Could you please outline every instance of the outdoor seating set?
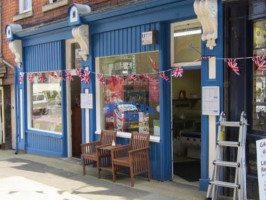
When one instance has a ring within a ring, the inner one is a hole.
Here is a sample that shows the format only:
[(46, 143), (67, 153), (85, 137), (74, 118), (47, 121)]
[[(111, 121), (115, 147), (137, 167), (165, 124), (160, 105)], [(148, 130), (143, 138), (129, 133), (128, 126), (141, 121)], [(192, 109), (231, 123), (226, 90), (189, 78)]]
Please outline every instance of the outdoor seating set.
[(112, 171), (113, 179), (114, 183), (116, 180), (116, 175), (117, 171), (121, 171), (129, 168), (129, 172), (131, 180), (131, 186), (134, 187), (134, 176), (140, 174), (147, 173), (148, 181), (150, 181), (150, 175), (149, 152), (149, 134), (134, 132), (131, 133), (131, 137), (130, 144), (126, 145), (116, 144), (116, 131), (106, 130), (102, 130), (101, 133), (100, 140), (95, 142), (85, 143), (87, 144), (81, 144), (82, 157), (83, 171), (84, 176), (86, 173), (85, 167), (90, 164), (97, 163), (98, 176), (100, 179), (100, 174), (101, 170), (107, 170)]

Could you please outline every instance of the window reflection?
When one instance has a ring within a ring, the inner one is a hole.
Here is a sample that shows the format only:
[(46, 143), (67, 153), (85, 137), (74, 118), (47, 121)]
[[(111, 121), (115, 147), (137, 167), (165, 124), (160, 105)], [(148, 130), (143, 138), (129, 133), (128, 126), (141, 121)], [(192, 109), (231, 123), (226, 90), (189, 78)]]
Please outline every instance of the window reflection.
[(34, 81), (31, 85), (31, 114), (32, 128), (37, 129), (54, 132), (62, 133), (62, 126), (61, 93), (61, 87), (59, 78), (55, 78), (51, 76), (47, 73), (43, 73), (44, 81), (42, 82), (38, 82), (38, 77), (36, 76), (34, 77)]
[[(148, 133), (152, 135), (160, 135), (159, 112), (159, 80), (158, 75), (154, 75), (158, 72), (159, 54), (158, 50), (156, 52), (152, 52), (105, 57), (98, 59), (99, 72), (104, 74), (105, 78), (105, 87), (101, 87), (102, 91), (98, 91), (101, 95), (102, 125), (101, 129), (110, 129), (125, 132), (129, 132), (136, 131)], [(137, 80), (132, 80), (127, 76), (137, 74)], [(150, 79), (144, 78), (142, 75), (146, 73), (152, 77)]]
[[(266, 73), (264, 70), (258, 69), (258, 67), (254, 62), (253, 64), (253, 101), (253, 128), (257, 130), (266, 130)], [(254, 23), (253, 32), (254, 30), (253, 49), (253, 55), (256, 56), (261, 56), (266, 55), (266, 20), (262, 20)]]

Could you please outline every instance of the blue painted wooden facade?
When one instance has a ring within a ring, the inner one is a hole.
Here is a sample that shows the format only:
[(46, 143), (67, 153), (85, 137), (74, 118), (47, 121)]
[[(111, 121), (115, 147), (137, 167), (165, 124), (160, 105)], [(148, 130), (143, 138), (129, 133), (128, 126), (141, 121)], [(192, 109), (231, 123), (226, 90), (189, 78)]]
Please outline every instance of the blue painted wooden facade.
[[(98, 57), (159, 50), (159, 64), (160, 70), (166, 70), (171, 68), (170, 63), (170, 23), (196, 18), (193, 8), (194, 0), (167, 0), (163, 1), (155, 0), (151, 0), (130, 6), (83, 17), (83, 22), (90, 25), (90, 52), (88, 60), (82, 63), (82, 68), (89, 67), (89, 70), (95, 72), (95, 58)], [(20, 71), (31, 72), (61, 70), (65, 69), (65, 39), (71, 39), (71, 28), (66, 20), (64, 21), (38, 29), (39, 30), (21, 32), (17, 36), (23, 41), (23, 65)], [(54, 134), (31, 130), (27, 126), (27, 84), (25, 80), (23, 84), (17, 84), (17, 109), (19, 112), (20, 102), (23, 99), (23, 112), (17, 114), (17, 119), (23, 118), (23, 130), (18, 126), (18, 138), (21, 138), (21, 131), (25, 132), (24, 138), (18, 140), (18, 147), (28, 152), (46, 155), (61, 156), (67, 156), (67, 131), (66, 90), (66, 83), (62, 81), (62, 118), (63, 130), (62, 135), (58, 135)], [(161, 137), (159, 143), (151, 142), (150, 157), (151, 170), (152, 178), (163, 181), (172, 179), (172, 157), (171, 124), (171, 90), (170, 83), (160, 79), (160, 123)], [(93, 109), (89, 111), (90, 121), (85, 121), (85, 111), (82, 111), (82, 141), (85, 142), (85, 124), (90, 123), (90, 141), (97, 139), (96, 130), (96, 100), (95, 77), (91, 75), (91, 79), (89, 84), (82, 83), (81, 88), (83, 93), (87, 88), (93, 95)], [(202, 144), (200, 189), (205, 190), (209, 181), (208, 176), (208, 116), (202, 116)], [(205, 46), (205, 42), (202, 43), (202, 54), (222, 57), (223, 53), (222, 14), (222, 2), (219, 0), (218, 17), (218, 38), (216, 47), (210, 52)], [(220, 86), (222, 89), (223, 79), (223, 67), (222, 61), (217, 61), (217, 71), (219, 75), (216, 80), (208, 80), (208, 65), (207, 61), (202, 61), (201, 70), (202, 78), (202, 86)], [(141, 46), (141, 32), (157, 29), (158, 35), (158, 41), (156, 45)], [(124, 144), (129, 142), (129, 139), (119, 138), (118, 143)], [(23, 98), (19, 98), (19, 90), (23, 90)], [(221, 88), (221, 100), (224, 95)], [(221, 101), (221, 111), (223, 106)], [(18, 76), (19, 71), (17, 71), (17, 80)]]

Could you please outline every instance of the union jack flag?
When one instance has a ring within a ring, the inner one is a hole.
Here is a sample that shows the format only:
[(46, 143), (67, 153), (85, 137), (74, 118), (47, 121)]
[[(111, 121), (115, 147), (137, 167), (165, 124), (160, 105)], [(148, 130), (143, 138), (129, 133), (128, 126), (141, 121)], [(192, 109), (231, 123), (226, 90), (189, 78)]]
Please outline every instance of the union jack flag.
[(139, 78), (135, 75), (128, 75), (128, 79), (130, 79), (134, 81), (135, 81)]
[(19, 79), (20, 84), (24, 83), (23, 82), (25, 73), (24, 72), (20, 72)]
[(173, 77), (178, 77), (176, 78), (180, 77), (180, 79), (183, 75), (183, 68), (182, 67), (178, 67), (174, 69), (171, 74), (172, 74)]
[(100, 84), (104, 86), (105, 84), (104, 78), (103, 74), (99, 73), (96, 75), (98, 80)]
[(259, 70), (266, 70), (266, 65), (265, 61), (266, 63), (265, 56), (259, 56), (252, 58), (252, 59), (256, 65), (257, 65)]
[(38, 73), (38, 82), (43, 83), (44, 82), (44, 78), (42, 74), (43, 73)]
[(58, 77), (63, 80), (65, 80), (61, 72), (59, 71), (56, 72), (57, 76)]
[(169, 79), (169, 77), (164, 73), (166, 72), (160, 72), (159, 74), (161, 78), (162, 78), (166, 81), (170, 80)]
[(143, 73), (143, 78), (144, 78), (150, 81), (151, 80), (153, 79), (150, 75), (145, 73), (144, 75)]
[(29, 81), (32, 83), (34, 82), (34, 74), (33, 73), (29, 73), (28, 76)]
[(238, 66), (237, 65), (236, 59), (233, 59), (229, 58), (228, 60), (227, 58), (227, 63), (230, 68), (236, 73), (234, 74), (240, 75)]
[(82, 70), (81, 68), (77, 68), (76, 71), (76, 75), (80, 78), (82, 78), (83, 75)]
[(66, 70), (65, 73), (66, 80), (72, 81), (73, 79), (72, 74), (71, 76), (71, 71), (70, 70)]
[(155, 70), (158, 70), (158, 66), (154, 60), (149, 56), (150, 62), (152, 66)]
[(84, 73), (81, 80), (83, 82), (86, 84), (89, 82), (90, 78), (90, 72), (87, 71), (89, 70), (84, 70)]
[(57, 76), (55, 72), (49, 72), (49, 76), (54, 77), (52, 78), (57, 78)]

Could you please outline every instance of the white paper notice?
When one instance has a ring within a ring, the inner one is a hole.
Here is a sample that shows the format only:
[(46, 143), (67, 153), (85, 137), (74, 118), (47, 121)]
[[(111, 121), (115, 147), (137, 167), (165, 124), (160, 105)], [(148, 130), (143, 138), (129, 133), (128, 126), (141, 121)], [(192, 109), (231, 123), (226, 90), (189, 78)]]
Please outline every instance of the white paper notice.
[(266, 139), (261, 139), (263, 140), (258, 140), (256, 141), (257, 157), (257, 166), (258, 176), (259, 190), (259, 194), (260, 198), (258, 199), (266, 199)]
[(92, 109), (93, 107), (93, 101), (92, 94), (86, 93), (84, 94), (83, 92), (81, 95), (80, 93), (81, 100), (80, 107), (83, 108), (87, 108)]
[(219, 115), (220, 113), (220, 102), (219, 87), (215, 86), (211, 86), (209, 87), (202, 87), (203, 96), (202, 107), (202, 113), (205, 115)]

